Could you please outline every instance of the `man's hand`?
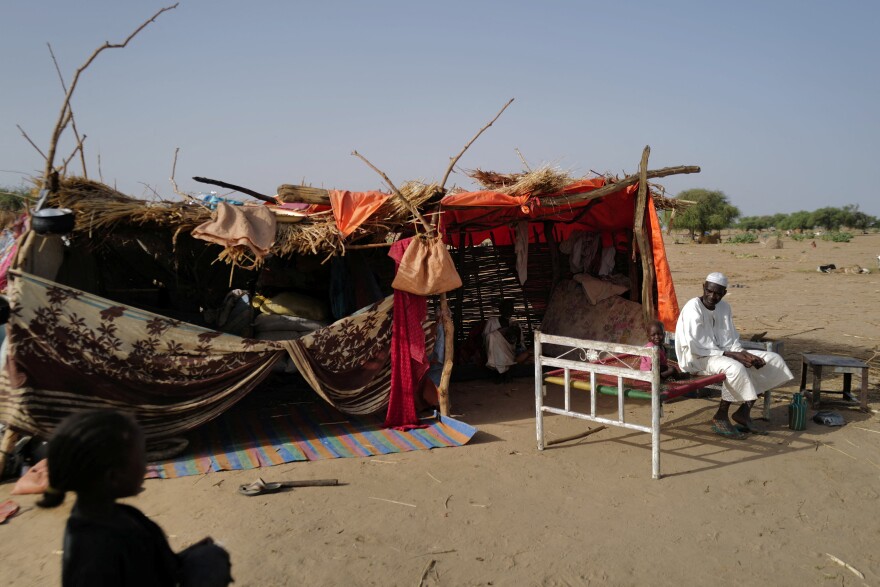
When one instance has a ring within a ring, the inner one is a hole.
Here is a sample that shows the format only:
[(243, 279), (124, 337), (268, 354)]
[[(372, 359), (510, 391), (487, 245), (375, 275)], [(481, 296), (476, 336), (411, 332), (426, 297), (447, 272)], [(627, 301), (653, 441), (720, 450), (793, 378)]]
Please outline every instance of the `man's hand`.
[(760, 357), (744, 351), (735, 352), (733, 351), (726, 351), (723, 355), (736, 360), (748, 368), (754, 367), (754, 368), (759, 369), (765, 365), (765, 361)]

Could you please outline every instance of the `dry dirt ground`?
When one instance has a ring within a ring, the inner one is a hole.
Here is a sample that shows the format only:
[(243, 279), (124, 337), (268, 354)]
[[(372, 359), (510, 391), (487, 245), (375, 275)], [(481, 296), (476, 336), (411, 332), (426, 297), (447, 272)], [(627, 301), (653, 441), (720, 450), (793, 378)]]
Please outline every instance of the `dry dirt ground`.
[[(537, 452), (535, 438), (533, 381), (523, 378), (507, 386), (475, 382), (453, 386), (454, 413), (480, 430), (468, 446), (370, 458), (319, 461), (177, 479), (146, 481), (146, 492), (131, 501), (164, 528), (176, 549), (209, 534), (230, 550), (237, 586), (305, 585), (735, 585), (880, 585), (880, 402), (878, 369), (872, 370), (869, 413), (840, 409), (849, 423), (841, 429), (809, 423), (806, 432), (792, 432), (787, 428), (786, 403), (797, 382), (785, 386), (773, 405), (769, 435), (736, 442), (712, 434), (707, 423), (718, 400), (691, 399), (666, 406), (662, 450), (663, 480), (652, 480), (649, 435), (615, 428)], [(681, 303), (696, 295), (706, 273), (720, 269), (730, 277), (729, 297), (740, 332), (785, 340), (785, 359), (798, 377), (801, 352), (840, 353), (872, 361), (879, 348), (878, 309), (880, 235), (863, 235), (848, 243), (784, 241), (784, 249), (770, 250), (758, 244), (667, 245)], [(37, 510), (32, 496), (17, 497), (23, 511), (0, 528), (0, 585), (58, 585), (62, 531), (70, 503), (55, 511)], [(257, 497), (240, 496), (235, 487), (259, 476), (268, 480), (338, 478), (345, 486), (308, 488)], [(585, 431), (587, 422), (552, 415), (545, 420), (548, 439)], [(870, 275), (830, 275), (816, 273), (817, 264), (870, 266)], [(634, 420), (647, 418), (646, 402), (629, 401), (629, 412)], [(0, 501), (7, 498), (11, 485), (0, 486)]]

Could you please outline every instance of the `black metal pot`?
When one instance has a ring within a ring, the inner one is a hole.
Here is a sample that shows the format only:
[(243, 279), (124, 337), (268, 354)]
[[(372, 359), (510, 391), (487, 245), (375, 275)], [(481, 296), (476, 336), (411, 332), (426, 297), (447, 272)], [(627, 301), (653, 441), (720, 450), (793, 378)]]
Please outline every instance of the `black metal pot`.
[(72, 231), (75, 224), (75, 215), (71, 209), (63, 208), (43, 208), (43, 209), (32, 212), (31, 223), (31, 228), (37, 233), (42, 235), (47, 234), (64, 234)]

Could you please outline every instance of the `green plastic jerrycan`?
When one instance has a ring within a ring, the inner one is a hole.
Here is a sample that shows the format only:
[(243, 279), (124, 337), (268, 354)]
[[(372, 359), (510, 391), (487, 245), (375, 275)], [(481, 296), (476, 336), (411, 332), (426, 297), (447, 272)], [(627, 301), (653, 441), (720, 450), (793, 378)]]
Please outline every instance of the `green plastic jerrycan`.
[(806, 399), (802, 393), (796, 391), (793, 395), (788, 408), (789, 412), (788, 415), (789, 429), (797, 431), (801, 431), (806, 429), (806, 424), (808, 408)]

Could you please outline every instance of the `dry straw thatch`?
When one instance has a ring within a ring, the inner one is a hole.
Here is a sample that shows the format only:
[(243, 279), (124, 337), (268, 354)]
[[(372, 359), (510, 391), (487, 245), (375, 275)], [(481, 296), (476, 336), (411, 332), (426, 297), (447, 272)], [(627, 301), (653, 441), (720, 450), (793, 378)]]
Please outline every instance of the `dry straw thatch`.
[(534, 170), (524, 173), (517, 173), (505, 174), (477, 169), (466, 173), (486, 189), (498, 191), (514, 196), (531, 195), (537, 197), (548, 194), (557, 193), (565, 187), (576, 181), (565, 171), (550, 165), (546, 165)]
[[(484, 189), (496, 191), (513, 196), (529, 195), (533, 197), (539, 197), (558, 193), (570, 185), (590, 178), (588, 177), (573, 177), (566, 171), (552, 166), (546, 165), (534, 170), (523, 173), (513, 173), (505, 174), (477, 169), (467, 172), (468, 176), (475, 180)], [(682, 210), (690, 204), (664, 196), (665, 191), (661, 186), (648, 182), (656, 209), (669, 210)], [(603, 176), (607, 184), (612, 184), (620, 181), (619, 177), (609, 174)]]
[[(60, 179), (59, 191), (53, 195), (51, 205), (72, 209), (76, 215), (75, 233), (91, 238), (131, 226), (153, 226), (173, 229), (175, 242), (180, 234), (189, 232), (212, 217), (213, 211), (199, 202), (162, 200), (148, 201), (130, 197), (102, 183), (84, 178), (68, 176)], [(332, 212), (328, 211), (312, 215), (296, 223), (278, 222), (272, 252), (277, 255), (310, 254), (329, 256), (344, 253), (346, 245), (384, 242), (387, 236), (414, 221), (410, 210), (400, 198), (390, 197), (373, 216), (344, 240), (337, 227)], [(565, 171), (548, 165), (526, 173), (503, 174), (476, 169), (468, 174), (486, 188), (516, 196), (528, 194), (539, 196), (556, 193), (582, 178), (573, 178)], [(401, 184), (400, 193), (417, 208), (436, 203), (444, 193), (438, 184), (410, 181)], [(245, 267), (252, 267), (260, 264), (244, 248), (232, 247), (221, 252), (217, 259)], [(652, 189), (655, 205), (660, 209), (679, 209), (682, 203), (662, 196)], [(618, 178), (606, 176), (606, 181), (614, 183)]]
[[(54, 195), (50, 205), (72, 209), (76, 215), (75, 233), (91, 236), (113, 230), (123, 230), (128, 226), (152, 226), (173, 228), (176, 237), (211, 219), (212, 211), (201, 203), (163, 200), (149, 201), (132, 198), (102, 183), (79, 177), (61, 178), (59, 191)], [(344, 252), (345, 245), (353, 243), (381, 242), (387, 234), (412, 221), (410, 213), (398, 198), (389, 198), (376, 213), (343, 241), (331, 211), (311, 215), (296, 223), (278, 223), (272, 253), (284, 256), (295, 254), (312, 254), (331, 255)], [(438, 195), (440, 186), (407, 181), (400, 190), (417, 208)], [(243, 251), (233, 248), (220, 254), (218, 258), (227, 262), (245, 265), (250, 261)]]

